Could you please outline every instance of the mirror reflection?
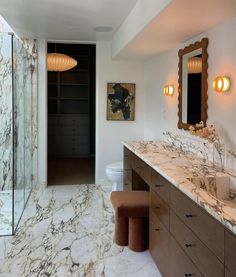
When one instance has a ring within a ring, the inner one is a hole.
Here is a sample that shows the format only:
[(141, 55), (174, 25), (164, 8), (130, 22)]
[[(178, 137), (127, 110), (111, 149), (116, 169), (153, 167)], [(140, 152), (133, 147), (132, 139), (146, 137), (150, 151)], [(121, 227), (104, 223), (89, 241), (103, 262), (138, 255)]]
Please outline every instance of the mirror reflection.
[(179, 91), (178, 100), (178, 128), (181, 129), (189, 130), (189, 127), (198, 123), (202, 121), (204, 126), (206, 126), (207, 118), (208, 118), (207, 111), (208, 106), (207, 103), (208, 96), (207, 95), (208, 86), (207, 82), (208, 72), (207, 74), (208, 66), (208, 52), (207, 54), (208, 38), (204, 38), (201, 40), (189, 45), (184, 48), (179, 50), (178, 54), (179, 58), (178, 71), (178, 93)]
[(195, 124), (201, 122), (201, 100), (202, 92), (201, 94), (202, 74), (202, 50), (201, 48), (184, 55), (183, 56), (183, 61), (182, 90), (183, 88), (182, 95), (182, 122), (189, 124)]

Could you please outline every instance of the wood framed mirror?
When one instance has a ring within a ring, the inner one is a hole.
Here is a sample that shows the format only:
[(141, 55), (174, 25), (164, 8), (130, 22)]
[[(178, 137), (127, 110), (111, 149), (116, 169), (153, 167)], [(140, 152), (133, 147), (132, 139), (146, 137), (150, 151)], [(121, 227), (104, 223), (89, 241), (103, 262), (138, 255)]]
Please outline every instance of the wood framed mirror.
[(202, 121), (206, 127), (207, 116), (208, 118), (207, 111), (208, 106), (207, 103), (208, 96), (207, 95), (208, 85), (207, 81), (208, 75), (208, 52), (207, 54), (208, 38), (204, 38), (200, 41), (198, 41), (184, 48), (179, 50), (178, 54), (179, 58), (178, 70), (178, 94), (179, 92), (178, 101), (178, 128), (188, 130), (191, 125), (194, 125)]

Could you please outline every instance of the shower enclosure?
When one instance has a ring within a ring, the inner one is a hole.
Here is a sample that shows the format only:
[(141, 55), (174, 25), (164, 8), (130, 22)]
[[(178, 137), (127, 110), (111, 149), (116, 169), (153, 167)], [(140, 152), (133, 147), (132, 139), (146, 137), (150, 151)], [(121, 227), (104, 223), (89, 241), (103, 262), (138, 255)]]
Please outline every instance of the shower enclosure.
[(0, 36), (0, 236), (9, 235), (14, 234), (32, 189), (32, 181), (33, 175), (32, 160), (33, 156), (32, 112), (33, 105), (32, 90), (33, 83), (32, 78), (34, 67), (33, 57), (21, 40), (11, 33), (1, 33)]

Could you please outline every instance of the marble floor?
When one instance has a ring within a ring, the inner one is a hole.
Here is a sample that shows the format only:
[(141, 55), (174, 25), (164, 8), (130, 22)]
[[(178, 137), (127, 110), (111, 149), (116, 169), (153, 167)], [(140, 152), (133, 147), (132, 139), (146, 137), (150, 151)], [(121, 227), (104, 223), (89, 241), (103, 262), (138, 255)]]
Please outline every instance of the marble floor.
[(112, 208), (109, 199), (109, 190), (105, 187), (94, 185), (69, 185), (64, 186), (51, 186), (41, 191), (34, 191), (31, 195), (15, 236), (0, 238), (0, 277), (32, 277), (37, 276), (80, 277), (94, 277), (98, 276), (109, 277), (144, 277), (161, 276), (150, 256), (149, 252), (135, 253), (127, 248), (119, 247), (113, 243), (114, 217)]

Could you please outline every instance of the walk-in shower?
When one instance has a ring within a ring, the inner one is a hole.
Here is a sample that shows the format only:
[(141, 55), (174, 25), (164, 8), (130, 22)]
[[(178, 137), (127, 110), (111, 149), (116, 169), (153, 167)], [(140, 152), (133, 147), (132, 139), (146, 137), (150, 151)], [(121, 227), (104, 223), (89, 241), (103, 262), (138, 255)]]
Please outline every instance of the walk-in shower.
[(35, 58), (25, 46), (24, 43), (11, 33), (1, 33), (0, 36), (0, 236), (14, 234), (28, 198), (32, 189), (33, 177), (33, 150), (34, 146), (33, 123), (32, 117), (34, 104), (34, 100), (32, 95), (33, 85), (33, 78)]

